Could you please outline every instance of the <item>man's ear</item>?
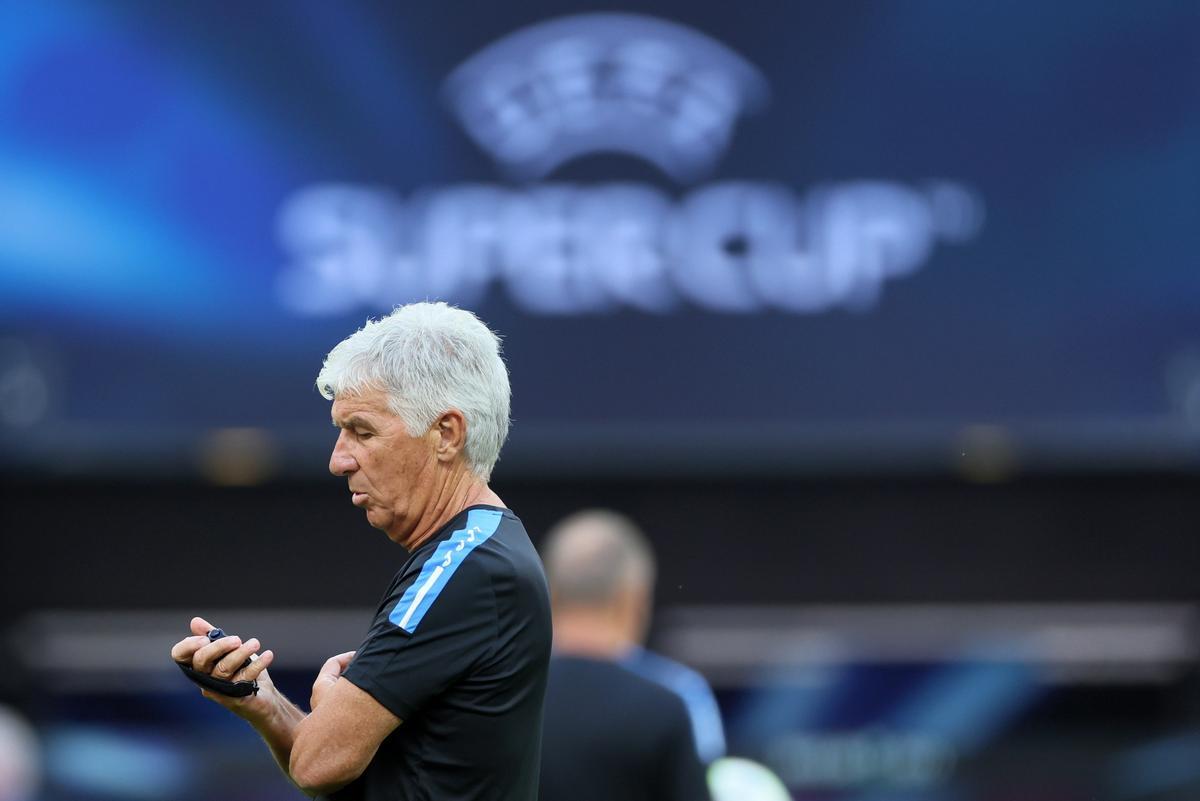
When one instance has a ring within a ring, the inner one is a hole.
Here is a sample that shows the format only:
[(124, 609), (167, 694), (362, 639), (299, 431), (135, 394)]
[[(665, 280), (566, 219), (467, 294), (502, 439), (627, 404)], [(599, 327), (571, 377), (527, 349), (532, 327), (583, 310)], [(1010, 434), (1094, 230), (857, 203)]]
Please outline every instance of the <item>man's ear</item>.
[(446, 462), (453, 462), (464, 451), (467, 428), (467, 423), (461, 411), (454, 409), (449, 409), (437, 418), (431, 430), (437, 434), (438, 438), (436, 450), (439, 461)]

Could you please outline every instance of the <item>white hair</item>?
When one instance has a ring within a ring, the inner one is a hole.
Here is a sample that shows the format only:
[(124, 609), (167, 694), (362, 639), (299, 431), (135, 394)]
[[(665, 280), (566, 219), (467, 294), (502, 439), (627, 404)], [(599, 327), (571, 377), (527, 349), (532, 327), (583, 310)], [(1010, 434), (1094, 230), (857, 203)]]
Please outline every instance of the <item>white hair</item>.
[(466, 421), (465, 456), (474, 474), (487, 481), (509, 431), (510, 389), (507, 367), (500, 355), (500, 338), (469, 311), (438, 302), (423, 302), (400, 306), (379, 320), (368, 320), (363, 327), (336, 345), (328, 354), (315, 383), (325, 399), (377, 389), (387, 393), (391, 410), (401, 418), (410, 436), (422, 436), (440, 415), (452, 408), (461, 411)]

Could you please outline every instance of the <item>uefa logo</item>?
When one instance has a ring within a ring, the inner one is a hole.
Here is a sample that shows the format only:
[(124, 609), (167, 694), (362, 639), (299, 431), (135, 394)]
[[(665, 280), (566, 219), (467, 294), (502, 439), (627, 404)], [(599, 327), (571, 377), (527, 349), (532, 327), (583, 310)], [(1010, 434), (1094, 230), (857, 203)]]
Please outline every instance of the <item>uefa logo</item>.
[[(811, 188), (803, 194), (783, 185), (729, 180), (705, 183), (736, 139), (736, 124), (743, 115), (765, 111), (769, 102), (768, 82), (749, 61), (708, 36), (673, 22), (632, 14), (586, 14), (545, 22), (509, 35), (466, 60), (444, 80), (443, 97), (465, 132), (495, 163), (505, 183), (468, 183), (418, 189), (407, 195), (377, 187), (327, 183), (299, 190), (283, 205), (278, 233), (289, 260), (278, 280), (279, 301), (297, 314), (320, 316), (367, 310), (385, 311), (397, 304), (429, 298), (473, 306), (492, 292), (504, 292), (516, 307), (534, 314), (604, 313), (626, 308), (661, 314), (687, 308), (747, 313), (770, 309), (809, 314), (835, 308), (869, 309), (879, 300), (885, 282), (920, 270), (939, 241), (957, 243), (973, 238), (981, 226), (984, 206), (972, 190), (951, 181), (931, 181), (917, 188), (887, 181), (863, 180)], [(616, 154), (648, 162), (683, 194), (676, 197), (654, 184), (623, 182), (584, 186), (553, 181), (554, 173), (573, 160), (598, 154)]]
[(468, 134), (512, 176), (521, 179), (542, 179), (573, 158), (602, 152), (623, 153), (649, 161), (678, 182), (689, 183), (712, 170), (730, 142), (738, 115), (766, 106), (767, 83), (753, 66), (724, 46), (692, 30), (653, 18), (629, 15), (599, 14), (576, 16), (539, 25), (505, 38), (468, 60), (446, 80), (445, 95)]

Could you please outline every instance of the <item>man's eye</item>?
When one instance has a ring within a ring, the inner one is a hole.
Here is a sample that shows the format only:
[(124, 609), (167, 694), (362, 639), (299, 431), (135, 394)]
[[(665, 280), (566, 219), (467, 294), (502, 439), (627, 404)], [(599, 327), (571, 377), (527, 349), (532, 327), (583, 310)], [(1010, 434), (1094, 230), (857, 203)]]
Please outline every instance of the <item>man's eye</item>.
[(355, 432), (357, 437), (360, 439), (368, 439), (373, 436), (372, 432), (359, 430)]

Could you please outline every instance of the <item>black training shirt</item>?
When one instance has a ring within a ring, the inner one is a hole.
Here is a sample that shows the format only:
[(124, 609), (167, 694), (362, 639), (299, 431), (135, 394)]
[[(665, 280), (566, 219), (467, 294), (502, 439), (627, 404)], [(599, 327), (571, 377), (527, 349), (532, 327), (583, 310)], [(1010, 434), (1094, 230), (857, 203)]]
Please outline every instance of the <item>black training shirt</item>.
[(708, 798), (704, 769), (697, 754), (688, 713), (681, 699), (669, 690), (613, 662), (570, 656), (553, 657), (547, 689), (540, 801), (701, 801)]
[(472, 506), (462, 512), (414, 552), (394, 578), (381, 603), (367, 637), (343, 675), (404, 721), (384, 742), (361, 777), (331, 797), (369, 801), (536, 801), (543, 705), (551, 640), (551, 623), (548, 592), (541, 562), (519, 519), (510, 510), (487, 506)]

